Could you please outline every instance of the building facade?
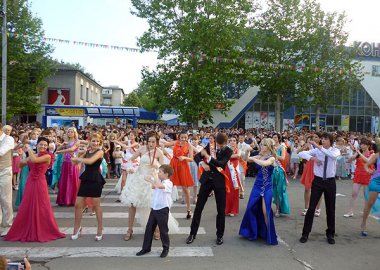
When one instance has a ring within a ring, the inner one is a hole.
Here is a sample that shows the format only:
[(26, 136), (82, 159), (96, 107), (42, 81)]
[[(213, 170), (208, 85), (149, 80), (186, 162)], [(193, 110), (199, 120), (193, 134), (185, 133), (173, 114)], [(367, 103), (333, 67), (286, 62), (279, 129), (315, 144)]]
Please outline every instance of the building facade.
[(109, 86), (103, 88), (101, 98), (101, 105), (104, 106), (121, 106), (122, 102), (123, 104), (125, 94), (123, 89), (117, 86)]
[(58, 106), (63, 105), (96, 106), (100, 106), (101, 102), (102, 86), (94, 80), (85, 74), (83, 72), (68, 65), (63, 64), (59, 64), (56, 74), (49, 78), (47, 80), (48, 87), (42, 92), (40, 99), (41, 104), (56, 105)]
[[(347, 130), (367, 133), (371, 132), (376, 133), (379, 131), (380, 103), (380, 44), (373, 44), (367, 42), (356, 45), (361, 46), (362, 52), (359, 58), (363, 67), (364, 77), (360, 87), (349, 91), (349, 97), (335, 96), (334, 100), (334, 104), (328, 107), (326, 112), (321, 112), (320, 117), (320, 126), (328, 130)], [(241, 82), (241, 85), (229, 85), (227, 88), (227, 97), (233, 99), (235, 102), (226, 116), (219, 110), (214, 110), (212, 113), (214, 121), (213, 127), (226, 128), (236, 127), (243, 128), (257, 128), (274, 129), (275, 125), (275, 100), (262, 100), (259, 93), (260, 89), (257, 87), (251, 87)], [(316, 123), (316, 107), (312, 105), (301, 108), (294, 106), (286, 107), (283, 104), (283, 109), (281, 114), (282, 124), (282, 129), (291, 129), (298, 128), (315, 129)]]

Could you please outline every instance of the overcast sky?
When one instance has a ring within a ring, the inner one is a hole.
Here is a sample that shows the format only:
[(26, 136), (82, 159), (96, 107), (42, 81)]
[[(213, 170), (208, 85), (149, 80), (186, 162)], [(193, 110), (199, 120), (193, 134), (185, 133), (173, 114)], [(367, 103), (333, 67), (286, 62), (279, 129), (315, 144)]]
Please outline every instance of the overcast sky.
[[(33, 13), (42, 19), (46, 37), (129, 47), (136, 47), (136, 40), (148, 27), (146, 22), (130, 14), (131, 4), (129, 0), (30, 0)], [(124, 89), (127, 94), (135, 89), (141, 80), (141, 70), (143, 66), (156, 67), (156, 54), (118, 51), (108, 49), (94, 48), (54, 43), (55, 51), (52, 57), (65, 62), (80, 63), (88, 72), (93, 74), (95, 79), (103, 86), (116, 85)], [(380, 0), (319, 0), (324, 10), (329, 11), (345, 11), (350, 20), (347, 26), (350, 36), (349, 41), (366, 41), (380, 43), (380, 33), (379, 20)]]

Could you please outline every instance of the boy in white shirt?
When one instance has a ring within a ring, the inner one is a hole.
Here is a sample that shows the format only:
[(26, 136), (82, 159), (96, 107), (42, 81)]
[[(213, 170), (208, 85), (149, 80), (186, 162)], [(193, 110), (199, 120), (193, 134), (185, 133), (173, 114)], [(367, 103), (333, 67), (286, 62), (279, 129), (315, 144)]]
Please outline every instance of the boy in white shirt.
[(136, 256), (141, 256), (151, 251), (151, 248), (154, 232), (158, 224), (160, 232), (160, 236), (163, 248), (163, 250), (160, 256), (161, 258), (165, 258), (169, 252), (169, 246), (170, 244), (168, 232), (169, 230), (168, 226), (169, 210), (172, 204), (172, 199), (171, 194), (173, 186), (173, 183), (169, 180), (173, 173), (173, 168), (169, 165), (165, 164), (160, 166), (158, 175), (149, 175), (145, 177), (145, 181), (151, 183), (153, 191), (153, 197), (151, 206), (152, 206), (149, 218), (146, 226), (143, 245), (142, 250), (137, 253)]

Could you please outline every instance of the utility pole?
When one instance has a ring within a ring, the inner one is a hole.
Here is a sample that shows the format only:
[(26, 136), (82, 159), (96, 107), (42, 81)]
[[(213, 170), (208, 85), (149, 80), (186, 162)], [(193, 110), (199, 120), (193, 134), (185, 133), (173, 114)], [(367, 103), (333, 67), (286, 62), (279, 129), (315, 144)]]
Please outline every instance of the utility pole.
[(6, 123), (6, 119), (7, 111), (6, 113), (7, 102), (6, 97), (7, 99), (7, 20), (6, 16), (7, 6), (7, 0), (3, 0), (3, 10), (2, 10), (0, 15), (3, 19), (2, 34), (2, 107), (1, 105), (2, 111), (2, 118), (1, 116), (2, 124), (5, 125)]

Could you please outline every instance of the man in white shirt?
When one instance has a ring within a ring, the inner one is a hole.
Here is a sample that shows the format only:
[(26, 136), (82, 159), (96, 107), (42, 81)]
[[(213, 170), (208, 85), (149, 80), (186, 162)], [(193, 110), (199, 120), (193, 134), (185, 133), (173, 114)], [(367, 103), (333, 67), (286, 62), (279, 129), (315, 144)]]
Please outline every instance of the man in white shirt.
[(2, 129), (2, 125), (0, 122), (0, 209), (0, 219), (2, 227), (11, 227), (13, 219), (12, 196), (12, 151), (14, 147), (14, 139), (10, 136), (5, 134)]
[(160, 166), (158, 175), (150, 176), (148, 176), (144, 179), (151, 184), (153, 189), (154, 189), (150, 215), (147, 223), (145, 232), (143, 245), (142, 250), (137, 253), (136, 256), (141, 256), (151, 251), (151, 248), (154, 232), (158, 224), (160, 232), (161, 242), (162, 242), (163, 250), (160, 256), (162, 258), (166, 257), (169, 252), (169, 246), (170, 244), (168, 232), (169, 230), (168, 226), (169, 210), (172, 204), (172, 199), (171, 195), (173, 186), (173, 183), (169, 180), (173, 173), (173, 168), (169, 165), (165, 164)]
[[(241, 180), (241, 184), (243, 188), (240, 192), (240, 196), (239, 194), (240, 199), (243, 199), (244, 197), (245, 178), (247, 165), (247, 162), (246, 162), (241, 159), (240, 161), (239, 159), (239, 179)], [(242, 134), (240, 134), (238, 140), (239, 140), (238, 145), (238, 150), (241, 152), (242, 156), (245, 156), (248, 151), (252, 151), (253, 149), (251, 146), (244, 141), (245, 140), (245, 136)]]
[(333, 147), (333, 135), (326, 132), (321, 135), (322, 141), (322, 146), (314, 142), (311, 142), (315, 148), (308, 151), (303, 151), (299, 153), (300, 157), (307, 160), (314, 160), (314, 178), (311, 189), (311, 195), (309, 207), (306, 214), (304, 224), (302, 235), (300, 239), (300, 243), (306, 243), (310, 232), (311, 232), (315, 210), (318, 202), (324, 193), (325, 199), (327, 222), (327, 228), (326, 233), (328, 244), (335, 244), (334, 236), (335, 234), (335, 214), (336, 192), (336, 184), (335, 180), (336, 170), (336, 162), (337, 158), (340, 154), (340, 152), (337, 148)]

